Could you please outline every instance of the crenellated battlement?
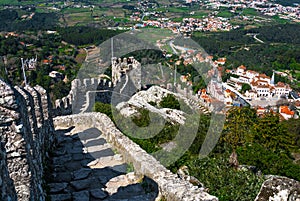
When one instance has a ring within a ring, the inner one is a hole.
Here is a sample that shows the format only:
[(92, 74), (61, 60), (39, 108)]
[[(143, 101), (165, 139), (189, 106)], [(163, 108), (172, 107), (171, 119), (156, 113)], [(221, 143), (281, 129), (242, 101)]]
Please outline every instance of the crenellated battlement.
[(0, 167), (1, 172), (0, 177), (1, 200), (45, 200), (45, 193), (42, 187), (43, 183), (43, 166), (47, 153), (51, 148), (54, 138), (53, 133), (54, 129), (51, 116), (50, 102), (46, 92), (41, 86), (32, 87), (28, 86), (22, 87), (11, 87), (0, 79), (0, 127), (1, 151), (0, 155), (2, 155)]
[(118, 58), (114, 57), (112, 59), (112, 77), (111, 75), (113, 85), (116, 86), (118, 82), (120, 82), (121, 77), (125, 72), (125, 74), (134, 69), (137, 69), (141, 67), (141, 64), (133, 57), (126, 58), (120, 59), (122, 58), (116, 59)]
[[(71, 89), (68, 95), (61, 99), (56, 100), (55, 105), (55, 111), (54, 109), (55, 116), (64, 115), (74, 114), (86, 111), (91, 111), (92, 105), (89, 105), (92, 99), (106, 103), (111, 103), (112, 93), (119, 93), (128, 96), (133, 95), (128, 91), (132, 90), (132, 86), (135, 90), (140, 90), (141, 86), (141, 64), (135, 59), (133, 57), (118, 59), (114, 57), (112, 60), (112, 72), (111, 81), (104, 78), (93, 78), (77, 79), (73, 80), (71, 85)], [(202, 101), (199, 97), (199, 95), (194, 93), (191, 87), (184, 87), (180, 84), (167, 83), (161, 87), (165, 88), (171, 91), (179, 94), (187, 98), (189, 101), (187, 104), (191, 105), (194, 109), (199, 109), (199, 107), (205, 108), (209, 111), (213, 111), (215, 108), (213, 104), (206, 102)], [(126, 86), (128, 89), (126, 92)], [(122, 97), (119, 98), (121, 101)]]
[[(71, 85), (71, 89), (68, 95), (60, 99), (56, 100), (55, 105), (55, 116), (66, 115), (77, 113), (79, 113), (87, 110), (83, 108), (81, 112), (77, 110), (84, 105), (88, 104), (88, 99), (94, 98), (101, 102), (107, 103), (111, 103), (110, 99), (112, 93), (122, 93), (128, 82), (125, 77), (130, 77), (131, 72), (138, 72), (139, 62), (134, 69), (124, 71), (125, 76), (119, 77), (114, 85), (111, 81), (104, 78), (86, 78), (82, 80), (78, 79), (73, 80)], [(195, 109), (199, 109), (199, 107), (205, 108), (209, 111), (212, 111), (216, 108), (213, 103), (205, 102), (200, 98), (199, 94), (195, 94), (190, 86), (184, 86), (180, 84), (176, 84), (174, 87), (174, 83), (168, 83), (160, 86), (169, 90), (179, 94), (188, 99), (187, 105), (188, 104)], [(141, 77), (135, 75), (136, 78), (131, 79), (134, 85), (137, 90), (141, 88), (136, 85), (140, 85), (141, 81), (137, 79)], [(125, 63), (120, 60), (119, 66)], [(85, 108), (91, 108), (90, 104), (89, 106), (85, 106)], [(133, 60), (133, 63), (138, 61)], [(130, 95), (129, 93), (124, 95)]]

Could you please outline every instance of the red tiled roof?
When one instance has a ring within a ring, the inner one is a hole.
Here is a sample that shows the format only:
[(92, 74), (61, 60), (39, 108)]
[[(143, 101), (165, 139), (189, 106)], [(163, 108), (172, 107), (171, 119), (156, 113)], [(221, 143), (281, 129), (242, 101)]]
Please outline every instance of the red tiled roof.
[(252, 70), (247, 70), (248, 73), (257, 74), (257, 72)]
[(286, 85), (282, 82), (278, 82), (276, 85), (276, 87), (284, 87)]
[(265, 85), (258, 85), (257, 88), (268, 88), (269, 90), (269, 86)]
[(270, 77), (265, 74), (259, 74), (260, 79), (261, 78), (265, 78), (270, 79)]
[(280, 106), (280, 110), (279, 108), (280, 113), (283, 113), (289, 115), (294, 115), (294, 111), (291, 111), (288, 106)]
[(226, 58), (218, 58), (218, 60), (216, 61), (221, 62), (226, 62)]
[(239, 66), (238, 68), (246, 70), (246, 67), (243, 65)]

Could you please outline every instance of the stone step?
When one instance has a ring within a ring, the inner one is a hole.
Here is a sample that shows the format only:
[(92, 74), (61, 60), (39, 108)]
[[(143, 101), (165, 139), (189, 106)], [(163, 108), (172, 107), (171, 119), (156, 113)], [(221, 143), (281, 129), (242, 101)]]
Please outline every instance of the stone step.
[(87, 140), (86, 140), (82, 142), (85, 147), (89, 147), (103, 145), (107, 143), (107, 142), (103, 137), (99, 136), (99, 137)]
[(104, 200), (106, 201), (154, 201), (157, 196), (157, 194), (155, 193), (150, 193), (141, 195), (133, 196), (132, 196), (128, 198), (110, 198)]
[(93, 161), (86, 165), (92, 168), (99, 168), (112, 167), (118, 165), (124, 164), (125, 163), (123, 159), (122, 155), (118, 154), (114, 154), (116, 155), (103, 157), (97, 159)]
[(85, 145), (86, 149), (86, 151), (92, 155), (94, 155), (91, 153), (95, 152), (102, 151), (106, 149), (112, 149), (112, 146), (109, 144), (108, 143), (101, 145), (87, 146), (87, 142)]
[(66, 194), (62, 194), (50, 195), (50, 197), (51, 201), (67, 201), (71, 200), (72, 197), (70, 193)]
[(86, 141), (90, 140), (94, 139), (92, 140), (96, 139), (101, 136), (101, 132), (98, 129), (94, 128), (90, 128), (92, 129), (88, 129), (83, 132), (78, 132), (77, 135), (79, 137), (80, 141), (86, 142)]
[(110, 179), (106, 184), (106, 189), (105, 189), (111, 196), (111, 198), (115, 197), (116, 198), (126, 198), (132, 196), (140, 195), (145, 194), (145, 192), (143, 188), (139, 183), (142, 179), (141, 177), (136, 175), (132, 172), (129, 173), (125, 175), (120, 175)]
[[(50, 166), (51, 172), (48, 177), (49, 195), (52, 201), (62, 201), (66, 200), (83, 201), (114, 200), (143, 200), (148, 197), (148, 196), (140, 183), (141, 180), (132, 182), (130, 179), (130, 175), (125, 181), (124, 176), (129, 166), (124, 161), (122, 155), (114, 153), (110, 144), (104, 139), (99, 130), (93, 128), (82, 131), (75, 127), (74, 129), (65, 133), (65, 135), (59, 135), (59, 146), (54, 152)], [(114, 193), (107, 192), (106, 188), (113, 189)], [(154, 200), (152, 195), (152, 199), (146, 199), (147, 200)]]
[(114, 154), (113, 150), (110, 148), (101, 149), (101, 147), (98, 149), (100, 149), (99, 151), (89, 152), (88, 152), (92, 157), (96, 159), (99, 158), (110, 156), (113, 156)]

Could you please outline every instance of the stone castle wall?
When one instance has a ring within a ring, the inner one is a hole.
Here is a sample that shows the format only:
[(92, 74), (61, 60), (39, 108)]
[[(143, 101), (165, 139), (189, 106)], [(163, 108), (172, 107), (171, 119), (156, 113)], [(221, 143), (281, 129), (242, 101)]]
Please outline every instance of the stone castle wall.
[(153, 157), (132, 141), (118, 130), (110, 119), (110, 118), (103, 114), (99, 113), (85, 113), (81, 114), (78, 114), (60, 117), (55, 117), (54, 122), (55, 126), (71, 126), (78, 126), (82, 128), (92, 128), (94, 127), (100, 130), (106, 138), (124, 157), (127, 163), (132, 163), (137, 174), (145, 175), (154, 180), (158, 184), (160, 192), (167, 200), (174, 201), (189, 201), (194, 200), (217, 201), (217, 198), (208, 194), (201, 189), (184, 180), (180, 179), (177, 175), (173, 174), (162, 165)]
[[(17, 200), (17, 195), (14, 188), (13, 187), (13, 182), (9, 175), (9, 173), (7, 163), (7, 155), (5, 150), (1, 142), (0, 153), (0, 200)], [(2, 142), (2, 139), (0, 135), (0, 139)]]
[[(54, 115), (57, 116), (75, 114), (80, 113), (76, 109), (82, 106), (78, 104), (84, 104), (84, 101), (78, 101), (78, 99), (83, 98), (88, 91), (94, 91), (107, 90), (110, 92), (104, 93), (98, 93), (97, 95), (93, 94), (96, 101), (99, 101), (105, 103), (110, 103), (111, 94), (114, 90), (119, 91), (112, 85), (111, 81), (105, 79), (87, 78), (83, 80), (78, 79), (72, 80), (71, 90), (69, 94), (65, 97), (61, 99), (56, 100), (54, 111)], [(189, 87), (184, 87), (178, 83), (175, 87), (173, 83), (169, 83), (164, 86), (160, 85), (163, 87), (173, 92), (175, 92), (185, 97), (189, 100), (190, 105), (195, 108), (199, 107), (199, 104), (211, 111), (215, 110), (214, 105), (209, 103), (205, 102), (198, 97), (200, 95), (194, 94), (193, 90)], [(117, 86), (119, 89), (123, 87)], [(118, 81), (121, 82), (121, 80)]]
[[(86, 103), (86, 99), (94, 98), (97, 102), (98, 101), (105, 103), (111, 103), (112, 92), (117, 92), (129, 96), (133, 93), (125, 90), (126, 84), (129, 85), (128, 79), (130, 78), (132, 84), (134, 85), (135, 89), (140, 90), (141, 86), (141, 64), (136, 60), (133, 57), (120, 59), (114, 58), (112, 60), (112, 76), (111, 74), (112, 81), (101, 78), (94, 78), (76, 79), (72, 81), (71, 85), (71, 89), (68, 95), (61, 99), (56, 100), (55, 104), (54, 113), (55, 116), (67, 115), (80, 113), (87, 110), (87, 108), (83, 109), (80, 111), (77, 109), (81, 107)], [(163, 87), (173, 92), (175, 92), (185, 97), (190, 101), (190, 105), (195, 109), (199, 107), (199, 103), (210, 111), (214, 111), (214, 106), (200, 99), (198, 95), (194, 93), (191, 87), (184, 87), (179, 84), (168, 83)], [(101, 90), (108, 90), (108, 92), (95, 93)], [(88, 91), (93, 92), (88, 94)], [(128, 86), (129, 89), (133, 87)]]
[[(64, 97), (61, 99), (57, 99), (55, 103), (55, 107), (53, 110), (54, 116), (68, 115), (74, 113), (79, 113), (79, 112), (75, 110), (82, 105), (77, 105), (84, 103), (84, 100), (79, 100), (83, 98), (84, 98), (87, 92), (89, 91), (96, 92), (94, 91), (104, 90), (108, 90), (109, 92), (113, 91), (113, 87), (111, 81), (101, 78), (87, 78), (82, 80), (78, 79), (74, 79), (71, 84), (71, 89), (69, 93), (66, 97)], [(102, 98), (101, 102), (105, 102), (109, 103), (110, 96), (109, 93), (105, 93), (99, 98)]]
[(1, 149), (0, 154), (1, 158), (0, 171), (0, 199), (7, 200), (45, 200), (45, 193), (42, 187), (43, 183), (43, 166), (47, 152), (50, 149), (54, 139), (53, 133), (54, 129), (49, 106), (50, 104), (47, 93), (42, 87), (38, 86), (33, 88), (29, 86), (13, 88), (0, 79), (0, 129)]

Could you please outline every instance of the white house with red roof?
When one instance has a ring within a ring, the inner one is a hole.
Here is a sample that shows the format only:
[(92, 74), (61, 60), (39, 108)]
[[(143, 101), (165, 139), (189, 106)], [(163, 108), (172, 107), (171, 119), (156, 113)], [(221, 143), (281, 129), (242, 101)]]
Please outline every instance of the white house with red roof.
[(279, 114), (286, 120), (287, 120), (294, 117), (295, 113), (294, 111), (290, 110), (291, 109), (287, 106), (280, 106), (279, 109)]
[(274, 94), (279, 95), (277, 96), (281, 96), (283, 95), (288, 96), (289, 94), (292, 90), (289, 85), (282, 82), (277, 82), (279, 83), (275, 84), (274, 89)]
[(286, 96), (292, 91), (289, 85), (281, 82), (274, 84), (274, 74), (271, 78), (265, 74), (259, 74), (258, 72), (251, 70), (247, 70), (247, 69), (244, 65), (240, 65), (234, 72), (231, 73), (238, 75), (238, 78), (232, 77), (231, 77), (229, 82), (231, 86), (235, 86), (236, 89), (239, 90), (241, 89), (241, 84), (245, 83), (250, 85), (251, 86), (251, 90), (245, 93), (245, 97), (249, 99), (262, 98), (262, 97), (266, 98), (270, 98), (274, 96), (276, 96), (279, 98), (284, 95)]
[(251, 70), (247, 70), (246, 73), (246, 77), (250, 77), (248, 78), (253, 79), (255, 77), (259, 76), (259, 73), (255, 71)]
[(236, 71), (236, 74), (241, 76), (245, 75), (246, 69), (247, 68), (243, 65), (242, 65), (238, 67)]
[(270, 98), (272, 96), (270, 86), (266, 85), (258, 85), (252, 88), (257, 92), (257, 97), (261, 97)]
[(264, 74), (260, 74), (252, 79), (254, 80), (252, 81), (256, 82), (267, 83), (269, 86), (271, 83), (271, 78), (268, 76)]

